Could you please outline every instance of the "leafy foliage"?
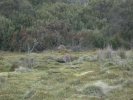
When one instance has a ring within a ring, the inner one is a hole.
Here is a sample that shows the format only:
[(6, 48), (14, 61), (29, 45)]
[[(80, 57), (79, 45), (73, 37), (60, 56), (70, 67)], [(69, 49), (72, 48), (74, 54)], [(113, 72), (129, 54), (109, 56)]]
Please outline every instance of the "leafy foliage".
[(133, 24), (132, 23), (133, 18), (132, 13), (133, 13), (132, 9), (133, 1), (129, 0), (91, 0), (5, 0), (1, 0), (0, 3), (0, 49), (7, 50), (18, 51), (18, 50), (22, 51), (26, 51), (27, 47), (27, 44), (33, 44), (34, 40), (36, 40), (39, 42), (35, 49), (40, 52), (41, 50), (54, 48), (59, 45), (63, 44), (71, 46), (78, 46), (90, 48), (90, 47), (103, 48), (106, 44), (111, 44), (113, 48), (124, 47), (128, 48), (132, 45), (133, 37), (133, 33), (132, 35), (133, 29), (132, 30)]

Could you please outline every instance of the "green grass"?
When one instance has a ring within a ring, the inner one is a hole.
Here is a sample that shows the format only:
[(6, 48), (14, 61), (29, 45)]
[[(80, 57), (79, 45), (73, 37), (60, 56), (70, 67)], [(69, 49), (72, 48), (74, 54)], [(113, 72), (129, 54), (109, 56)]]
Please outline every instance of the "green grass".
[[(133, 98), (133, 86), (132, 81), (133, 76), (132, 71), (122, 70), (116, 67), (112, 67), (116, 65), (111, 65), (107, 66), (108, 70), (105, 71), (101, 70), (101, 65), (102, 64), (97, 61), (91, 62), (93, 61), (88, 61), (86, 60), (81, 63), (73, 65), (73, 67), (70, 66), (70, 64), (65, 64), (59, 63), (48, 58), (52, 57), (54, 58), (63, 56), (63, 55), (57, 52), (46, 51), (42, 53), (33, 53), (32, 56), (37, 60), (38, 64), (38, 66), (31, 72), (23, 73), (13, 72), (9, 72), (9, 70), (13, 62), (20, 61), (18, 60), (25, 56), (25, 54), (17, 53), (6, 53), (2, 55), (3, 59), (0, 60), (0, 78), (3, 77), (5, 78), (5, 82), (0, 82), (0, 100), (107, 100), (105, 99), (114, 100), (132, 100)], [(93, 86), (98, 80), (100, 80), (110, 85), (110, 86), (114, 86), (120, 84), (122, 85), (122, 88), (117, 88), (113, 90), (107, 94), (102, 97), (101, 96), (89, 95), (93, 89), (100, 91), (98, 87)], [(91, 56), (96, 55), (96, 52), (88, 51), (90, 52), (72, 52), (71, 55), (79, 57), (84, 56)], [(88, 90), (90, 89), (91, 91)]]

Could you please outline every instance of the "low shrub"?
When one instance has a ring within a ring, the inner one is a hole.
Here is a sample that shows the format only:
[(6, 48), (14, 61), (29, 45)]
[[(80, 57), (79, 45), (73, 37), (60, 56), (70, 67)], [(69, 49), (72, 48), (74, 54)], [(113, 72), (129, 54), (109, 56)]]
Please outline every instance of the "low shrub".
[(114, 52), (111, 46), (108, 46), (104, 49), (102, 49), (98, 51), (97, 56), (97, 57), (99, 60), (112, 59), (114, 55)]
[(90, 86), (88, 87), (83, 90), (83, 94), (93, 96), (98, 96), (99, 97), (104, 96), (104, 94), (101, 88), (97, 86)]

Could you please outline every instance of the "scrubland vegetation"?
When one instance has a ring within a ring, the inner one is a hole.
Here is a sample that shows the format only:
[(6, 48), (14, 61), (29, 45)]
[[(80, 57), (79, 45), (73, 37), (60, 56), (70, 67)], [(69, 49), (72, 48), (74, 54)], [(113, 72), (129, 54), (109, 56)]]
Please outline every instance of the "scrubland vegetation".
[(133, 9), (133, 0), (0, 0), (0, 100), (133, 100)]
[(62, 44), (66, 45), (70, 47), (74, 47), (78, 46), (85, 49), (92, 48), (103, 48), (110, 44), (115, 49), (120, 47), (130, 49), (133, 45), (133, 33), (132, 35), (133, 29), (133, 15), (132, 17), (133, 9), (133, 0), (0, 0), (0, 49), (4, 50), (17, 51), (27, 51), (27, 44), (33, 45), (34, 41), (37, 40), (38, 44), (34, 51), (42, 51), (48, 49), (52, 49)]
[[(1, 54), (0, 65), (0, 100), (108, 100), (106, 99), (113, 100), (133, 100), (133, 72), (132, 74), (133, 68), (133, 51), (126, 51), (122, 50), (115, 51), (108, 47), (106, 49), (93, 51), (75, 52), (63, 53), (63, 54), (57, 51), (45, 51), (42, 53), (31, 53), (29, 58), (26, 53), (16, 53), (4, 52)], [(69, 60), (63, 60), (66, 55), (71, 59), (75, 59), (70, 61)], [(59, 59), (65, 62), (59, 62), (58, 58)]]

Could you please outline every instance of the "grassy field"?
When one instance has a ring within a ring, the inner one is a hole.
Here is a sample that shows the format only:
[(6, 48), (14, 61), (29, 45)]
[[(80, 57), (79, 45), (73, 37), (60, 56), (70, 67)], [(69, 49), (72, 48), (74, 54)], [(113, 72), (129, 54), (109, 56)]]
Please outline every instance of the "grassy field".
[(24, 59), (26, 55), (25, 53), (18, 53), (0, 52), (0, 100), (133, 100), (133, 58), (132, 51), (126, 51), (126, 58), (120, 58), (120, 57), (108, 59), (100, 60), (97, 59), (97, 51), (75, 52), (71, 52), (70, 55), (78, 58), (72, 62), (64, 63), (60, 63), (55, 60), (56, 59), (61, 57), (65, 55), (66, 54), (62, 54), (55, 51), (46, 51), (42, 53), (34, 53), (30, 54), (34, 60), (35, 64), (34, 68), (30, 71), (26, 72), (14, 72), (16, 71), (11, 72), (10, 69), (13, 64), (14, 63), (19, 62), (22, 58)]

